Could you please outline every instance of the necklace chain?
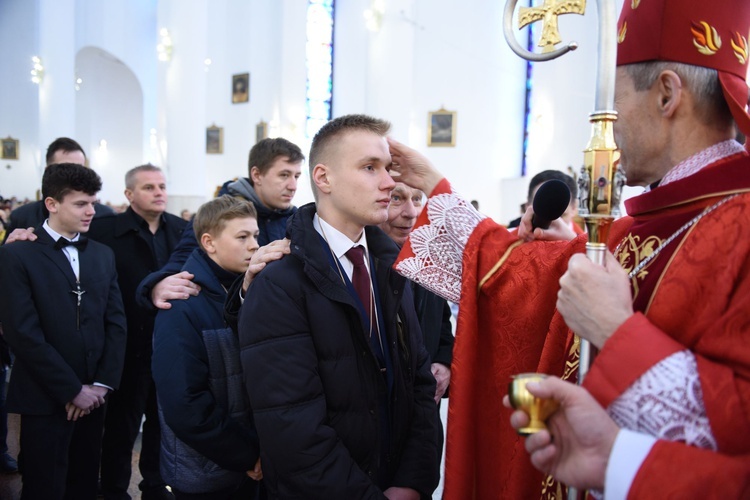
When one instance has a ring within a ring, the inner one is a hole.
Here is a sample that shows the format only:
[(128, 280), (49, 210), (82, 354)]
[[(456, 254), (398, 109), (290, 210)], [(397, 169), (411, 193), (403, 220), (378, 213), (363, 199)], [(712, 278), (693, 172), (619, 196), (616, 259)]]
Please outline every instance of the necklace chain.
[[(713, 205), (709, 206), (678, 229), (669, 237), (665, 240), (650, 254), (633, 269), (628, 275), (631, 280), (668, 245), (680, 235), (695, 224), (702, 218), (719, 207), (738, 195), (738, 194), (729, 195)], [(624, 238), (617, 246), (614, 253), (617, 256), (624, 241)]]

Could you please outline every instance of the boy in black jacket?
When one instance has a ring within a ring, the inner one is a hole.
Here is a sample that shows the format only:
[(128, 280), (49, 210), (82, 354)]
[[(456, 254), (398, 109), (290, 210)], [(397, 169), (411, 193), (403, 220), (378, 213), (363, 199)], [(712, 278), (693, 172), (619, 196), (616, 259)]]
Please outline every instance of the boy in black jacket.
[(46, 168), (42, 182), (42, 195), (50, 217), (35, 230), (36, 241), (22, 241), (0, 247), (0, 289), (11, 292), (0, 295), (0, 317), (5, 339), (16, 356), (7, 397), (8, 412), (21, 414), (20, 457), (24, 499), (92, 499), (96, 497), (105, 397), (108, 392), (118, 387), (122, 371), (126, 336), (124, 311), (116, 274), (114, 256), (109, 248), (82, 236), (88, 229), (95, 213), (96, 193), (101, 189), (101, 181), (95, 172), (78, 164), (58, 164)]
[(195, 282), (201, 286), (201, 293), (186, 300), (173, 301), (171, 309), (158, 311), (155, 325), (152, 367), (162, 421), (162, 448), (160, 465), (163, 478), (171, 486), (177, 500), (198, 498), (202, 500), (253, 499), (258, 495), (258, 482), (261, 478), (258, 441), (244, 390), (236, 335), (224, 322), (222, 312), (228, 289), (239, 275), (246, 271), (257, 248), (258, 228), (256, 211), (249, 202), (226, 195), (200, 206), (192, 224), (201, 247), (193, 251), (182, 269), (195, 275)]

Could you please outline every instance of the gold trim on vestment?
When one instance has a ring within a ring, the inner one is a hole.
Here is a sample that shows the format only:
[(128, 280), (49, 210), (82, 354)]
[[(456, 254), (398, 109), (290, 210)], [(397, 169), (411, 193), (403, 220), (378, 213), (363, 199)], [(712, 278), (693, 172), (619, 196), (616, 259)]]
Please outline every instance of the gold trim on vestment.
[(638, 213), (638, 216), (656, 211), (672, 208), (702, 200), (715, 197), (726, 196), (733, 194), (750, 193), (750, 188), (739, 188), (725, 191), (706, 193), (696, 197), (686, 200), (682, 200), (673, 204), (658, 207)]
[(509, 258), (511, 251), (523, 243), (523, 241), (519, 240), (511, 244), (508, 248), (503, 255), (493, 267), (480, 281), (478, 287), (478, 292), (480, 292), (483, 286), (499, 269), (505, 262)]

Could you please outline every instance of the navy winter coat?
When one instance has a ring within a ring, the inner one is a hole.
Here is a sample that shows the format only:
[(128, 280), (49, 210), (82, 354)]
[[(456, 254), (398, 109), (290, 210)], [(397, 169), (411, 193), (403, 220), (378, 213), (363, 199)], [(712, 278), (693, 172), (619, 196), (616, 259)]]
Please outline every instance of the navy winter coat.
[[(267, 266), (252, 283), (240, 314), (239, 326), (242, 365), (260, 441), (264, 480), (271, 497), (287, 499), (385, 499), (382, 491), (391, 486), (410, 487), (428, 499), (438, 484), (442, 430), (434, 397), (435, 383), (421, 337), (410, 287), (391, 267), (399, 248), (377, 227), (366, 227), (368, 246), (373, 257), (384, 324), (380, 327), (393, 364), (394, 384), (385, 414), (390, 420), (388, 449), (381, 453), (380, 403), (388, 388), (364, 332), (363, 322), (355, 301), (330, 263), (325, 244), (313, 227), (314, 203), (300, 208), (289, 222), (287, 235), (291, 240), (291, 254)], [(379, 463), (385, 454), (387, 463)]]
[(160, 467), (164, 481), (185, 493), (206, 493), (238, 485), (245, 479), (245, 471), (252, 470), (259, 456), (257, 435), (253, 427), (249, 406), (244, 390), (237, 343), (232, 341), (235, 334), (224, 322), (222, 312), (226, 295), (201, 250), (196, 249), (182, 268), (196, 275), (194, 281), (201, 286), (200, 294), (185, 300), (172, 301), (172, 309), (159, 311), (156, 319), (152, 366), (162, 424), (162, 449)]

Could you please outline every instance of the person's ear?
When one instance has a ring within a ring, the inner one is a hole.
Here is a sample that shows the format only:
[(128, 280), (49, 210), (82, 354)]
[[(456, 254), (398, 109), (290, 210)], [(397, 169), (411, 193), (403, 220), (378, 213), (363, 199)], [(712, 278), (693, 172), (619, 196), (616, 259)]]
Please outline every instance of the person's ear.
[(126, 188), (124, 192), (125, 196), (129, 203), (132, 203), (133, 196), (133, 192), (131, 189), (127, 188)]
[(51, 197), (46, 197), (44, 201), (45, 206), (50, 213), (57, 213), (58, 201)]
[(680, 105), (683, 96), (682, 91), (682, 83), (680, 77), (674, 71), (666, 70), (659, 75), (655, 84), (657, 93), (658, 103), (658, 108), (661, 114), (666, 117), (673, 117)]
[(203, 249), (206, 253), (210, 255), (216, 253), (216, 248), (214, 244), (214, 239), (210, 233), (203, 233), (200, 239), (200, 243)]
[(315, 185), (319, 191), (326, 194), (330, 194), (331, 190), (331, 185), (332, 175), (331, 169), (327, 166), (319, 162), (313, 169), (312, 174), (312, 178)]
[(257, 166), (253, 166), (250, 170), (250, 177), (253, 181), (253, 185), (257, 185), (261, 183), (261, 179), (262, 179), (261, 173), (258, 167)]

